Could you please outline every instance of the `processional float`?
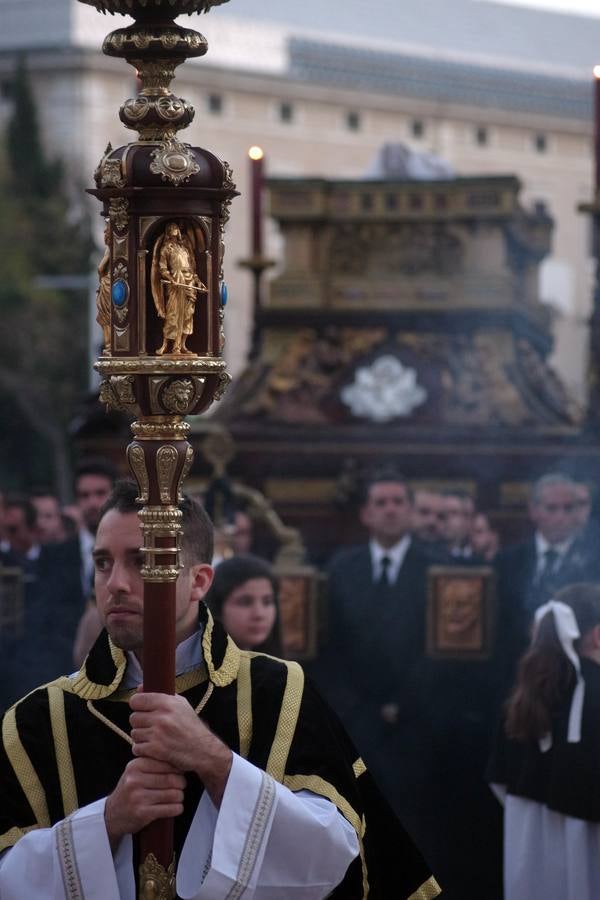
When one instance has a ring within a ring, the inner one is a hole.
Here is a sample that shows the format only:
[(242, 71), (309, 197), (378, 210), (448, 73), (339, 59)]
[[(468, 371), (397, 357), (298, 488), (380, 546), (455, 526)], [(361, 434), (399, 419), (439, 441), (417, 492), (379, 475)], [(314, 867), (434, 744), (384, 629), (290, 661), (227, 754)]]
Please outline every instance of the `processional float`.
[[(103, 53), (125, 59), (136, 71), (140, 86), (137, 96), (123, 102), (118, 115), (126, 127), (138, 132), (138, 139), (114, 150), (109, 144), (95, 172), (96, 189), (89, 191), (102, 202), (105, 221), (105, 253), (100, 265), (97, 307), (105, 347), (95, 366), (101, 377), (101, 401), (133, 416), (133, 440), (127, 448), (127, 459), (139, 487), (140, 517), (144, 540), (144, 648), (143, 655), (144, 691), (175, 693), (175, 609), (176, 581), (181, 567), (181, 486), (194, 460), (185, 415), (201, 413), (223, 394), (230, 380), (222, 354), (224, 341), (223, 318), (226, 289), (223, 280), (223, 234), (235, 189), (229, 165), (210, 152), (180, 141), (177, 134), (193, 120), (194, 108), (170, 90), (177, 66), (208, 51), (204, 36), (173, 21), (179, 15), (205, 12), (227, 0), (81, 0), (104, 12), (127, 14), (135, 23), (112, 32), (104, 39)], [(172, 820), (157, 820), (141, 833), (139, 900), (169, 900), (175, 896), (175, 869)]]

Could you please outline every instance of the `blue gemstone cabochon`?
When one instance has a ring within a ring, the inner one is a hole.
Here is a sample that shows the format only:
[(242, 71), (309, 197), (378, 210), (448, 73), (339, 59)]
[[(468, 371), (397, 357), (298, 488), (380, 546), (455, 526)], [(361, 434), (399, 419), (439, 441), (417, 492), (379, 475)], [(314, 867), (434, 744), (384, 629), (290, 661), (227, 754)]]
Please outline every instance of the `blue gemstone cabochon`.
[(112, 284), (111, 294), (112, 300), (115, 306), (120, 307), (124, 305), (128, 298), (129, 290), (127, 283), (122, 279), (118, 279)]
[(223, 307), (227, 304), (228, 296), (228, 289), (226, 283), (222, 281), (220, 290), (221, 298), (221, 303)]

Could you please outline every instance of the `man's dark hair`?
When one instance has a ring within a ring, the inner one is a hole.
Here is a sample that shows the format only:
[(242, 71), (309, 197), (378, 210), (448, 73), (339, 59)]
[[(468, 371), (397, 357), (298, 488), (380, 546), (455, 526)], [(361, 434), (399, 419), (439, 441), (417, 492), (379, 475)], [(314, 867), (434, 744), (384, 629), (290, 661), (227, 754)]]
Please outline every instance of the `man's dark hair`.
[(213, 581), (206, 597), (207, 604), (216, 618), (221, 618), (223, 605), (231, 593), (239, 586), (252, 579), (263, 578), (269, 581), (276, 597), (279, 584), (270, 564), (261, 558), (251, 554), (243, 554), (241, 555), (233, 556), (223, 561), (216, 566)]
[(117, 469), (109, 460), (99, 457), (91, 457), (80, 460), (75, 470), (75, 486), (80, 478), (87, 475), (94, 475), (107, 478), (112, 483), (116, 482), (117, 474)]
[(395, 483), (403, 485), (406, 490), (409, 500), (412, 504), (413, 498), (413, 492), (410, 484), (406, 477), (393, 466), (390, 465), (377, 468), (367, 475), (362, 487), (361, 501), (362, 505), (368, 501), (370, 491), (373, 486), (380, 483), (389, 482)]
[[(199, 563), (211, 563), (213, 556), (213, 525), (207, 513), (197, 501), (185, 495), (180, 505), (183, 516), (183, 538), (182, 542), (184, 561), (187, 565), (193, 565)], [(101, 521), (105, 514), (112, 509), (124, 514), (138, 512), (141, 508), (140, 504), (136, 502), (138, 488), (135, 482), (128, 480), (121, 480), (116, 483), (110, 495), (101, 509), (99, 520)]]
[(24, 515), (25, 524), (29, 530), (35, 529), (37, 522), (37, 512), (34, 505), (29, 498), (23, 495), (18, 495), (15, 494), (6, 496), (4, 505), (6, 510), (13, 508), (17, 508), (22, 510)]

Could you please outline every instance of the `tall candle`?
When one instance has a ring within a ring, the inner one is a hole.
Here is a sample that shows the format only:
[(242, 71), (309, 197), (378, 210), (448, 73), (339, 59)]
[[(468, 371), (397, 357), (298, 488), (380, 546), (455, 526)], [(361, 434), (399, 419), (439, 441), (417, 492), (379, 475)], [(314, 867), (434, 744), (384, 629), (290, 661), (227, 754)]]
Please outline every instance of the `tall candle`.
[(250, 159), (251, 175), (251, 220), (252, 258), (261, 258), (263, 254), (263, 243), (262, 232), (263, 220), (262, 209), (263, 175), (264, 154), (262, 149), (257, 146), (253, 146), (247, 151)]

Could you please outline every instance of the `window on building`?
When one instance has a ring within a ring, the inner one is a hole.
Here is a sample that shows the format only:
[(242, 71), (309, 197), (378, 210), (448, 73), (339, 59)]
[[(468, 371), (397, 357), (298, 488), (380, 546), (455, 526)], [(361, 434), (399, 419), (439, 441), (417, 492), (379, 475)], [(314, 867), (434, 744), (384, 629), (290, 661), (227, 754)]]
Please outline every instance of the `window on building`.
[(489, 141), (489, 133), (487, 128), (483, 126), (478, 126), (475, 130), (475, 140), (478, 146), (486, 146)]
[(361, 118), (359, 113), (355, 111), (349, 111), (346, 115), (346, 126), (348, 130), (353, 131), (359, 131), (361, 127)]
[(292, 104), (288, 102), (281, 102), (279, 106), (279, 117), (280, 121), (287, 123), (293, 122), (294, 117), (294, 108)]
[(534, 138), (534, 147), (538, 153), (546, 153), (548, 144), (546, 135), (542, 133), (537, 133)]
[(411, 124), (411, 128), (412, 136), (416, 138), (423, 138), (425, 131), (425, 126), (423, 121), (419, 119), (414, 119)]
[(215, 93), (210, 93), (207, 97), (207, 110), (211, 113), (217, 115), (221, 114), (223, 110), (223, 98), (221, 94)]

